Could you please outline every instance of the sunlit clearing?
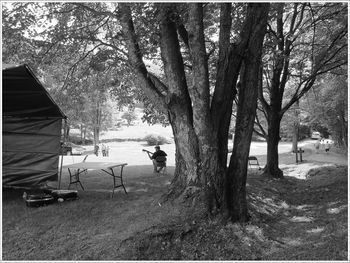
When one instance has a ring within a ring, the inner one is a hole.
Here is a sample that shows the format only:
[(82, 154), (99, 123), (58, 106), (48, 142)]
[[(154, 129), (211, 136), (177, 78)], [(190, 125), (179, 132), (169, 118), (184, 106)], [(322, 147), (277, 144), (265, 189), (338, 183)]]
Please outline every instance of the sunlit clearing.
[(324, 231), (324, 227), (316, 227), (318, 228), (314, 228), (306, 231), (308, 233), (319, 233), (323, 231)]
[(294, 216), (294, 217), (290, 219), (290, 221), (295, 222), (301, 222), (299, 223), (306, 222), (312, 222), (313, 220), (313, 218), (312, 217), (300, 216)]

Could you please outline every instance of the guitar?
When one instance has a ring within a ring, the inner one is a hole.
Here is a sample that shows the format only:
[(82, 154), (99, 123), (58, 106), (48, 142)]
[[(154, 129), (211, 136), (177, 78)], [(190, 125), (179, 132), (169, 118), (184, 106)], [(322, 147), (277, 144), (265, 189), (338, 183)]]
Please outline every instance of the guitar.
[(147, 150), (143, 149), (142, 150), (142, 151), (147, 153), (150, 159), (151, 159), (151, 157), (153, 154), (154, 153)]

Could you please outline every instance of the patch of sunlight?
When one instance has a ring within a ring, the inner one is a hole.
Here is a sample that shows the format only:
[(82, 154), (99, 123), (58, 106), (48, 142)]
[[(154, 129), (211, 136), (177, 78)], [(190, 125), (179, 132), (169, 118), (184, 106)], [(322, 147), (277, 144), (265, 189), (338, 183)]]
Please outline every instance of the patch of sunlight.
[(251, 239), (246, 236), (245, 235), (242, 239), (242, 243), (250, 247), (251, 245), (252, 247), (252, 243)]
[(265, 203), (275, 207), (278, 207), (278, 204), (277, 206), (272, 198), (261, 198), (261, 201), (262, 199)]
[(266, 214), (270, 214), (272, 212), (270, 211), (264, 207), (257, 207), (257, 210), (262, 213)]
[[(131, 187), (125, 187), (126, 191), (129, 192), (131, 188), (132, 189), (134, 188)], [(115, 190), (115, 191), (120, 190), (121, 191), (124, 189), (120, 188)]]
[(300, 216), (294, 216), (294, 217), (290, 219), (290, 221), (299, 223), (300, 222), (312, 222), (314, 219), (312, 217)]
[(284, 201), (283, 200), (280, 204), (281, 207), (285, 209), (288, 209), (290, 206)]
[(139, 188), (141, 189), (137, 189), (136, 192), (148, 192), (148, 189), (146, 188)]
[(255, 225), (249, 225), (246, 227), (246, 231), (250, 234), (254, 234), (257, 239), (261, 240), (261, 241), (265, 239), (263, 233), (262, 229)]
[(300, 206), (296, 206), (295, 209), (299, 210), (303, 210), (314, 207), (310, 205), (298, 205)]
[(324, 227), (316, 227), (318, 228), (314, 228), (306, 231), (307, 233), (311, 233), (314, 234), (319, 233), (323, 231), (324, 231)]
[(327, 209), (327, 213), (330, 214), (338, 214), (342, 211), (346, 209), (348, 207), (347, 205), (343, 205), (337, 208), (331, 208)]
[(112, 192), (112, 190), (108, 189), (92, 189), (94, 190), (90, 190), (88, 191), (95, 192), (103, 192), (101, 193), (108, 192)]
[(284, 172), (286, 176), (290, 176), (293, 177), (300, 179), (305, 179), (308, 177), (308, 173), (311, 169), (320, 168), (318, 167), (334, 166), (334, 164), (323, 164), (323, 165), (311, 163), (302, 163), (300, 164), (281, 164), (280, 167)]
[(262, 231), (258, 226), (254, 225), (247, 225), (246, 227), (246, 231), (249, 233), (261, 234), (262, 232)]
[(170, 181), (166, 181), (165, 184), (166, 185), (170, 185), (172, 183)]
[(287, 244), (288, 245), (294, 246), (298, 246), (302, 244), (302, 241), (301, 243), (300, 239), (284, 238), (283, 237), (283, 242)]
[(330, 202), (329, 201), (328, 206), (332, 206), (336, 205), (340, 203), (340, 201), (336, 201), (334, 202)]

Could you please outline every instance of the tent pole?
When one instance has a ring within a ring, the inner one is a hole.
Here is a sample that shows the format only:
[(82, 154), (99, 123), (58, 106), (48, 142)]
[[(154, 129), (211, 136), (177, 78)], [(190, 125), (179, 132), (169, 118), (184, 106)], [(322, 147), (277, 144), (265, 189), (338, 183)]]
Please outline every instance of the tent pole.
[[(58, 190), (60, 190), (61, 181), (62, 171), (63, 161), (63, 157), (62, 146), (60, 151), (61, 153), (61, 159), (60, 172), (58, 184)], [(63, 142), (65, 142), (65, 133), (67, 125), (67, 120), (65, 117), (64, 122), (64, 133)]]
[(60, 172), (58, 186), (58, 190), (60, 190), (61, 179), (62, 171), (63, 159), (63, 155), (62, 153), (61, 158)]

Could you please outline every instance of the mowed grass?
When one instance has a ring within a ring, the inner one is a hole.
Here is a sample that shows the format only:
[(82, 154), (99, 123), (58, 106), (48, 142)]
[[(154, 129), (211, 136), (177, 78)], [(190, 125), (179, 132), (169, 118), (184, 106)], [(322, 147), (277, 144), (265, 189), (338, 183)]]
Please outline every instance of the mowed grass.
[[(126, 166), (124, 173), (124, 182), (128, 192), (126, 195), (120, 187), (111, 199), (112, 184), (112, 177), (101, 172), (92, 171), (80, 178), (86, 191), (78, 190), (79, 199), (36, 208), (27, 207), (22, 197), (23, 191), (3, 191), (2, 217), (3, 260), (91, 260), (95, 259), (108, 260), (116, 260), (117, 251), (121, 242), (143, 230), (168, 220), (176, 219), (181, 213), (175, 207), (158, 203), (162, 195), (167, 192), (167, 187), (170, 183), (174, 169), (173, 167), (168, 167), (168, 175), (154, 175), (152, 172), (153, 166)], [(68, 189), (68, 176), (65, 172), (62, 181), (62, 189)]]
[[(294, 155), (286, 153), (280, 155), (280, 159), (286, 178), (281, 181), (262, 177), (258, 169), (249, 169), (247, 181), (247, 191), (251, 220), (246, 224), (221, 224), (219, 219), (207, 219), (197, 212), (198, 206), (188, 207), (176, 201), (162, 203), (163, 194), (166, 194), (174, 173), (174, 166), (169, 166), (167, 175), (154, 175), (152, 165), (126, 165), (124, 172), (124, 180), (128, 195), (120, 187), (111, 199), (113, 182), (112, 177), (100, 171), (90, 171), (81, 177), (85, 192), (78, 187), (80, 199), (37, 208), (27, 207), (22, 197), (23, 191), (3, 191), (2, 214), (2, 260), (178, 260), (346, 260), (348, 251), (348, 193), (347, 189), (348, 181), (347, 166), (330, 165), (324, 166), (323, 159), (327, 159), (333, 155), (317, 155), (318, 162), (307, 162), (317, 158), (308, 149), (305, 153), (305, 163), (296, 165)], [(67, 171), (63, 170), (61, 189), (67, 189), (69, 180)], [(266, 157), (258, 156), (260, 166), (264, 165)], [(301, 172), (303, 168), (308, 175), (307, 179)]]

